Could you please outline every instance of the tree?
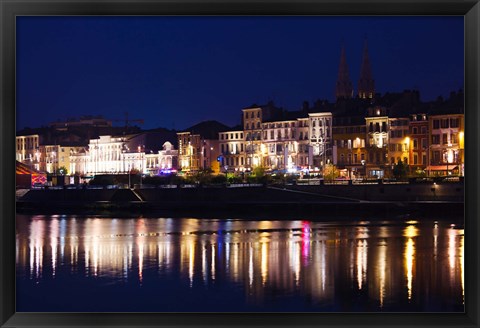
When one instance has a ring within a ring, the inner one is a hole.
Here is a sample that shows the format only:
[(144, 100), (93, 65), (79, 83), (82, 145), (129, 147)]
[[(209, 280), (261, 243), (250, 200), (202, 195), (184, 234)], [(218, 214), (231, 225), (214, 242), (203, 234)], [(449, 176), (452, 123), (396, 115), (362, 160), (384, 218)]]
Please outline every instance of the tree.
[(59, 175), (67, 175), (68, 173), (68, 171), (66, 167), (64, 166), (59, 167), (56, 171), (56, 174)]
[(328, 181), (332, 181), (340, 175), (340, 173), (336, 166), (332, 164), (326, 164), (324, 167), (324, 172), (323, 170), (324, 178), (324, 179)]
[(402, 180), (406, 178), (408, 174), (408, 165), (404, 162), (399, 159), (397, 163), (394, 167), (393, 169), (393, 173), (394, 177), (398, 180)]
[(213, 173), (212, 169), (208, 168), (207, 169), (199, 170), (198, 173), (197, 171), (193, 177), (194, 181), (197, 183), (201, 185), (209, 184), (212, 178), (212, 173)]

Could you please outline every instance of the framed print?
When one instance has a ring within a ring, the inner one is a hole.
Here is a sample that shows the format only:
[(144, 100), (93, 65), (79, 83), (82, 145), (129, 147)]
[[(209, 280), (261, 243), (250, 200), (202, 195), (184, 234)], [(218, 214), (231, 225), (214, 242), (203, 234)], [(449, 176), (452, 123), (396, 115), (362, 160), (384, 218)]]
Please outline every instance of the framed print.
[(375, 2), (222, 2), (108, 1), (100, 3), (81, 1), (19, 1), (1, 2), (2, 123), (1, 318), (2, 327), (35, 326), (346, 326), (376, 325), (478, 327), (478, 273), (478, 168), (479, 1)]

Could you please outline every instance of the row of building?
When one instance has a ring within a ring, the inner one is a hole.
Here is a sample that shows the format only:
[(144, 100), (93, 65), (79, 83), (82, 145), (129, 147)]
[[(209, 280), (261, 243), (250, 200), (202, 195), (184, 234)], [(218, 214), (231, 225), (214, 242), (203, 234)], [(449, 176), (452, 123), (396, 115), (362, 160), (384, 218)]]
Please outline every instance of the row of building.
[[(407, 117), (390, 117), (385, 107), (367, 107), (367, 114), (363, 119), (343, 116), (336, 117), (332, 112), (286, 112), (270, 104), (243, 109), (243, 127), (218, 131), (217, 137), (205, 136), (196, 130), (176, 132), (177, 140), (156, 139), (158, 150), (153, 151), (148, 141), (156, 132), (141, 132), (136, 134), (115, 136), (105, 135), (89, 140), (88, 144), (80, 146), (41, 144), (41, 135), (17, 136), (17, 160), (38, 170), (50, 173), (59, 173), (61, 167), (69, 174), (92, 175), (102, 173), (119, 174), (134, 170), (147, 174), (156, 175), (176, 170), (188, 173), (210, 168), (218, 172), (247, 172), (256, 167), (262, 167), (270, 171), (295, 172), (302, 171), (320, 175), (325, 164), (334, 164), (347, 177), (387, 177), (395, 164), (401, 161), (409, 165), (411, 172), (424, 172), (430, 175), (464, 175), (464, 114), (458, 113), (429, 115), (425, 113), (411, 114)], [(290, 115), (295, 114), (299, 117), (284, 117)], [(274, 118), (284, 116), (281, 120)]]

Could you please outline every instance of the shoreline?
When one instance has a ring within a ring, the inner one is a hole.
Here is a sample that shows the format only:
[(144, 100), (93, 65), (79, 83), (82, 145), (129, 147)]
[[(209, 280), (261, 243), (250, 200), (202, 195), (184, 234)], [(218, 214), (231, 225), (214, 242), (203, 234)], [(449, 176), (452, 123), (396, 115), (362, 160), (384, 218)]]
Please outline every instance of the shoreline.
[(362, 218), (398, 216), (402, 215), (463, 217), (464, 213), (463, 184), (444, 184), (433, 187), (429, 185), (332, 186), (292, 186), (284, 188), (272, 187), (214, 188), (203, 187), (198, 188), (104, 189), (82, 189), (28, 190), (18, 197), (16, 204), (17, 213), (44, 214), (63, 214), (72, 213), (124, 215), (139, 214), (143, 215), (196, 216), (206, 217), (219, 215), (227, 217), (237, 215), (271, 217), (330, 217), (336, 215)]
[(237, 216), (281, 218), (296, 216), (301, 217), (311, 217), (320, 219), (325, 217), (340, 216), (352, 217), (360, 219), (393, 217), (405, 215), (418, 216), (463, 217), (464, 211), (464, 202), (425, 201), (403, 202), (304, 202), (260, 202), (255, 203), (235, 202), (224, 203), (204, 202), (135, 202), (57, 202), (53, 203), (17, 202), (17, 213), (37, 215), (44, 214), (71, 214), (128, 216), (135, 215), (160, 215), (178, 217), (192, 216), (199, 217), (211, 217), (217, 216), (228, 217)]

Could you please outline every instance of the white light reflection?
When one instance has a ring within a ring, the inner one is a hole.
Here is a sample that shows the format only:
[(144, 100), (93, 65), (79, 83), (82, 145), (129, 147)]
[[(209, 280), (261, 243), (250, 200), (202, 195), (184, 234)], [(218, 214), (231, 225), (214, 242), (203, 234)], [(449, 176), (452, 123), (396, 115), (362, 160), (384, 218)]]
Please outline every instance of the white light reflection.
[(207, 252), (205, 241), (202, 241), (202, 246), (201, 244), (202, 250), (202, 275), (204, 283), (207, 283), (207, 261), (206, 250)]
[(289, 243), (289, 258), (290, 266), (293, 271), (295, 279), (296, 285), (298, 285), (300, 277), (300, 270), (301, 265), (300, 260), (301, 256), (301, 252), (300, 248), (299, 243), (294, 240), (290, 240)]
[(249, 246), (249, 265), (248, 269), (249, 281), (250, 288), (252, 286), (253, 282), (253, 273), (254, 275), (253, 266), (253, 249), (251, 243)]
[(211, 272), (212, 280), (215, 280), (215, 244), (212, 244), (211, 257), (212, 257), (211, 262)]
[(52, 272), (52, 276), (55, 277), (55, 274), (57, 262), (57, 254), (58, 240), (59, 224), (58, 220), (54, 219), (50, 221), (50, 242), (52, 254), (51, 253)]
[(358, 288), (360, 291), (363, 287), (364, 283), (366, 283), (367, 267), (368, 247), (367, 249), (368, 243), (366, 239), (364, 240), (358, 240), (356, 250), (357, 250), (356, 259), (357, 278)]
[(451, 228), (448, 231), (448, 254), (450, 273), (450, 278), (452, 284), (453, 282), (455, 277), (455, 273), (456, 247), (456, 241), (457, 233), (455, 229)]
[(190, 238), (187, 242), (189, 253), (189, 273), (190, 287), (194, 286), (193, 285), (194, 267), (195, 248), (195, 244), (193, 240), (191, 239)]
[(62, 215), (62, 217), (60, 221), (60, 230), (59, 234), (60, 240), (60, 257), (63, 263), (64, 258), (65, 246), (65, 242), (67, 235), (67, 230), (66, 232), (67, 224), (66, 216)]
[(415, 244), (414, 239), (418, 234), (418, 229), (413, 225), (409, 225), (411, 226), (406, 227), (403, 235), (407, 237), (407, 241), (405, 246), (404, 255), (406, 274), (407, 285), (408, 299), (411, 300), (412, 296), (413, 284), (413, 280), (414, 272), (413, 272), (415, 257)]
[(45, 222), (42, 220), (36, 220), (34, 219), (30, 226), (30, 234), (29, 238), (30, 242), (29, 244), (30, 252), (30, 271), (31, 277), (33, 276), (37, 278), (41, 276), (42, 267), (43, 263), (43, 246), (44, 238)]
[(379, 288), (379, 293), (380, 307), (383, 307), (384, 303), (384, 300), (386, 292), (386, 281), (387, 255), (386, 257), (387, 251), (387, 241), (383, 239), (382, 244), (379, 245), (378, 250), (379, 254), (378, 255), (378, 266)]
[(265, 284), (266, 282), (268, 270), (267, 264), (268, 266), (267, 260), (268, 252), (267, 243), (265, 242), (261, 242), (261, 268), (262, 284)]
[(414, 243), (412, 238), (409, 238), (406, 245), (405, 256), (406, 267), (407, 273), (406, 272), (407, 278), (408, 299), (411, 300), (412, 296), (412, 291), (413, 271), (414, 249)]

